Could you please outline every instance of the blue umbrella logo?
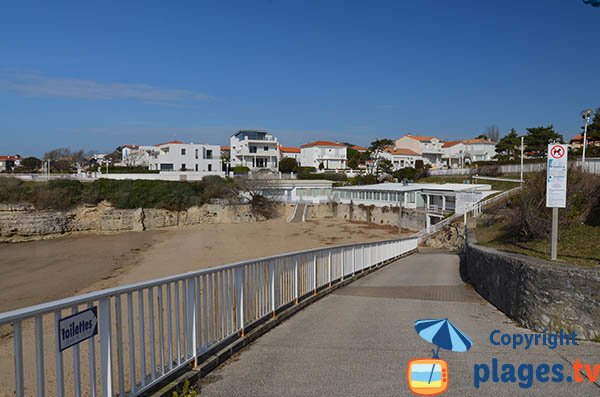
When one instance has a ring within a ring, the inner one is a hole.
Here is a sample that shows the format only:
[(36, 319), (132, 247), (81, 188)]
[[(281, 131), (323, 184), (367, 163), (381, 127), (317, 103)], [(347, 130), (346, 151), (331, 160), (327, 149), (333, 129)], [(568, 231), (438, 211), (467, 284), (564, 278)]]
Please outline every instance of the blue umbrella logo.
[[(456, 327), (447, 319), (439, 319), (419, 320), (415, 322), (415, 328), (420, 337), (437, 346), (437, 351), (432, 349), (433, 359), (438, 359), (440, 348), (451, 351), (458, 352), (466, 352), (471, 348), (472, 342), (470, 338)], [(428, 383), (430, 383), (435, 368), (435, 364), (432, 368)]]

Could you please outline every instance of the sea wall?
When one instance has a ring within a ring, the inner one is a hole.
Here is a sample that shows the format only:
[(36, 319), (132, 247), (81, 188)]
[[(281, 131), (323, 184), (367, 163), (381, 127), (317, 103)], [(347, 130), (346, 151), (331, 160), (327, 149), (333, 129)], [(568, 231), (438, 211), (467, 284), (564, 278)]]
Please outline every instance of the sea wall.
[[(103, 233), (129, 231), (139, 231), (158, 228), (208, 223), (247, 223), (259, 220), (252, 212), (250, 204), (207, 204), (200, 207), (192, 207), (186, 210), (176, 211), (161, 209), (119, 209), (112, 207), (107, 201), (93, 206), (81, 206), (69, 211), (47, 211), (35, 210), (31, 205), (0, 205), (0, 242), (36, 240), (42, 238), (52, 238), (66, 233), (85, 232), (96, 232)], [(289, 212), (289, 206), (282, 206), (278, 210), (283, 216)]]
[(466, 244), (461, 258), (460, 271), (462, 279), (470, 284), (486, 299), (517, 322), (533, 330), (540, 331), (556, 331), (560, 329), (567, 331), (575, 331), (579, 337), (592, 340), (600, 339), (600, 267), (586, 268), (573, 265), (560, 264), (522, 255), (503, 252), (493, 249), (472, 244)]
[(331, 202), (330, 203), (316, 204), (309, 205), (307, 212), (307, 219), (316, 219), (328, 217), (333, 217), (350, 221), (359, 221), (382, 225), (389, 225), (398, 227), (401, 223), (403, 229), (407, 229), (417, 231), (426, 228), (426, 221), (425, 214), (411, 209), (402, 209), (402, 214), (399, 207), (390, 207), (368, 206), (361, 204), (346, 204)]

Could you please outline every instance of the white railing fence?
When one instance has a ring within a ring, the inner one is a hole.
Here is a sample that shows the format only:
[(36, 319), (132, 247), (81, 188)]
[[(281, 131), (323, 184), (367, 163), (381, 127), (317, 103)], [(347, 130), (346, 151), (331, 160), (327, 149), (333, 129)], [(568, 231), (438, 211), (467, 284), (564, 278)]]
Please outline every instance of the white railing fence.
[[(251, 326), (276, 314), (278, 310), (308, 298), (319, 290), (407, 253), (417, 248), (418, 238), (401, 239), (316, 249), (237, 263), (86, 294), (0, 314), (0, 348), (4, 362), (13, 362), (12, 369), (0, 372), (0, 392), (18, 396), (73, 395), (133, 396), (144, 392), (188, 365), (196, 364), (220, 345), (243, 334)], [(98, 335), (62, 351), (60, 347), (59, 319), (97, 307)]]

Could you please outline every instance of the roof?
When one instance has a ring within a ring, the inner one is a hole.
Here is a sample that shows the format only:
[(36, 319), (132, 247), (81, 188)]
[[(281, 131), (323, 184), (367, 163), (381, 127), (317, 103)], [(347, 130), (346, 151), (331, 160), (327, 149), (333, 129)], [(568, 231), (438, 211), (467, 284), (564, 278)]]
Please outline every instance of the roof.
[(125, 148), (136, 149), (140, 147), (137, 145), (129, 144), (125, 144), (127, 145), (122, 145), (122, 148)]
[(368, 149), (364, 147), (356, 145), (352, 146), (349, 148), (359, 151), (367, 151)]
[(574, 136), (570, 141), (571, 142), (583, 142), (583, 138), (582, 134), (578, 134)]
[(491, 144), (495, 145), (496, 143), (495, 142), (479, 138), (475, 138), (477, 139), (470, 139), (462, 140), (450, 141), (446, 142), (443, 144), (443, 148), (447, 148), (452, 147), (458, 144)]
[(2, 161), (9, 160), (17, 160), (22, 158), (19, 156), (12, 156), (8, 155), (6, 156), (0, 156), (0, 160)]
[(280, 146), (279, 149), (281, 152), (286, 153), (299, 153), (302, 151), (298, 148), (294, 147), (288, 147)]
[(341, 147), (345, 147), (347, 146), (336, 142), (326, 141), (315, 141), (310, 143), (302, 145), (301, 144), (301, 148), (313, 147), (320, 146), (324, 146)]
[(472, 191), (472, 190), (481, 191), (491, 190), (491, 185), (487, 184), (469, 184), (447, 183), (442, 184), (428, 183), (410, 183), (406, 185), (402, 183), (383, 183), (379, 184), (346, 186), (336, 188), (336, 190), (359, 190), (382, 191), (416, 191), (420, 190), (457, 192)]
[(220, 149), (222, 151), (230, 151), (230, 146), (221, 146)]
[(409, 149), (402, 148), (399, 148), (395, 149), (388, 149), (385, 151), (393, 155), (397, 155), (414, 156), (419, 156), (419, 153), (413, 151)]
[(432, 139), (436, 139), (440, 140), (438, 138), (431, 136), (420, 136), (408, 134), (407, 134), (403, 137), (408, 137), (416, 140), (424, 142), (428, 142), (432, 140)]
[(164, 143), (155, 144), (154, 146), (160, 146), (168, 144), (184, 144), (185, 142), (177, 140), (173, 140), (173, 141), (164, 142)]

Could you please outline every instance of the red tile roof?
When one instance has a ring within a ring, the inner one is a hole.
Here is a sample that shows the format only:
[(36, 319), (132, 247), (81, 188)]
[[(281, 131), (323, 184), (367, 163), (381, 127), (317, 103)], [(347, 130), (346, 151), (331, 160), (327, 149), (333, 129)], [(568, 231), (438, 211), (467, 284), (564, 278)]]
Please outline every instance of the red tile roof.
[(326, 146), (341, 147), (345, 147), (347, 146), (339, 143), (327, 141), (315, 141), (310, 143), (302, 145), (301, 144), (301, 148), (313, 147), (318, 146)]
[(155, 144), (154, 146), (160, 146), (168, 144), (184, 144), (185, 142), (177, 140), (173, 140), (173, 141), (164, 142), (164, 143)]
[(220, 149), (222, 151), (230, 151), (230, 146), (221, 146)]
[(443, 144), (443, 148), (446, 148), (454, 146), (458, 144), (463, 143), (463, 141), (459, 140), (455, 141), (452, 141), (446, 142)]
[(581, 134), (577, 134), (569, 141), (572, 142), (579, 142), (583, 143), (583, 135)]
[(8, 155), (6, 156), (0, 156), (0, 160), (4, 161), (5, 160), (19, 160), (22, 158), (18, 156), (12, 156)]
[(399, 148), (395, 149), (387, 149), (386, 152), (387, 152), (394, 155), (416, 156), (420, 155), (419, 154), (409, 149), (402, 148)]
[(409, 134), (408, 134), (404, 136), (407, 137), (408, 137), (416, 140), (425, 142), (430, 141), (433, 139), (438, 139), (432, 136), (417, 136)]
[(484, 139), (477, 138), (475, 139), (459, 140), (453, 141), (449, 141), (444, 143), (443, 146), (445, 148), (451, 147), (461, 143), (466, 144), (477, 144), (479, 143), (496, 144), (495, 142), (486, 140)]
[(122, 145), (123, 148), (127, 148), (136, 149), (140, 147), (137, 145), (129, 144), (125, 144), (127, 145)]
[(281, 152), (286, 153), (299, 153), (302, 151), (298, 148), (294, 147), (288, 147), (280, 146), (279, 149)]
[(367, 151), (368, 149), (364, 147), (356, 145), (350, 147), (353, 149), (359, 151)]

